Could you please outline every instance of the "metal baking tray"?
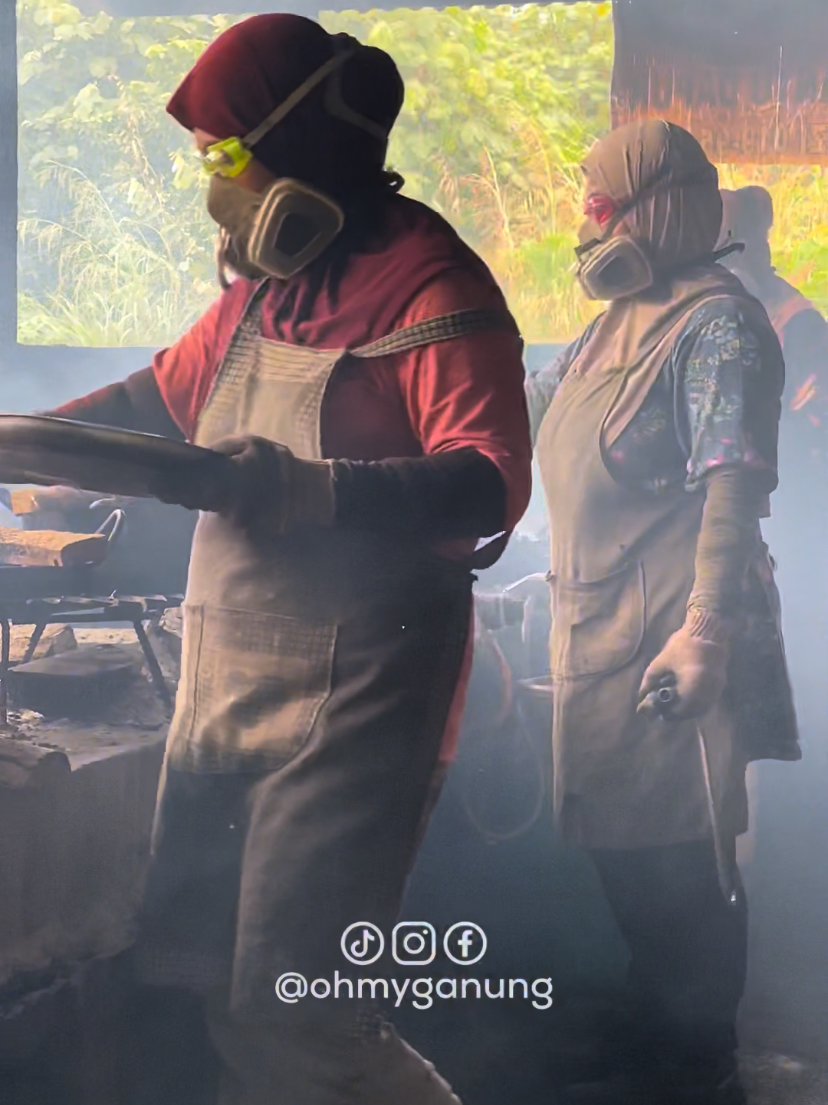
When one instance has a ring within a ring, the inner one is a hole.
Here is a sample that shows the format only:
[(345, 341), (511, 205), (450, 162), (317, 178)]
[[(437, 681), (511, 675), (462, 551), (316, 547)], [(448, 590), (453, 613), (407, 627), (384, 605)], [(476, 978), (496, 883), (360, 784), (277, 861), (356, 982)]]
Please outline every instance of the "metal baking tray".
[(206, 481), (231, 462), (227, 457), (211, 450), (159, 436), (92, 425), (76, 421), (43, 416), (0, 415), (0, 483), (64, 486), (105, 494), (152, 498), (154, 483), (162, 473), (172, 473), (177, 469), (203, 475)]

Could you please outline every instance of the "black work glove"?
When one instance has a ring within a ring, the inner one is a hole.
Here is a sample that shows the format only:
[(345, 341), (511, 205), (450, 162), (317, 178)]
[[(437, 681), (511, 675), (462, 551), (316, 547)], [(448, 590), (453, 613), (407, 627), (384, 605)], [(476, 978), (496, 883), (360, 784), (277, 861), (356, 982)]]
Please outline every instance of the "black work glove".
[(260, 437), (246, 435), (220, 440), (211, 449), (229, 459), (230, 463), (218, 465), (208, 470), (199, 466), (191, 472), (182, 469), (160, 475), (152, 489), (154, 496), (164, 502), (202, 511), (222, 514), (246, 531), (273, 534), (285, 533), (301, 526), (332, 525), (334, 518), (333, 476), (331, 462), (300, 461), (284, 446)]

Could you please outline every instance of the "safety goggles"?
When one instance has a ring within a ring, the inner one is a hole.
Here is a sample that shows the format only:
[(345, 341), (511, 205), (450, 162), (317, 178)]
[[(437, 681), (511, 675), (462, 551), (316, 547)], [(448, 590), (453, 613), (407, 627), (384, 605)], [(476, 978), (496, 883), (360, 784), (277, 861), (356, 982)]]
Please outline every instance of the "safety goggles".
[(210, 145), (203, 151), (199, 151), (198, 155), (203, 171), (211, 176), (216, 175), (228, 178), (233, 178), (241, 174), (247, 167), (253, 158), (253, 154), (247, 147), (244, 139), (233, 137)]
[(617, 201), (604, 193), (590, 193), (584, 200), (584, 215), (596, 223), (602, 232), (600, 237), (591, 239), (575, 247), (576, 256), (580, 259), (607, 240), (618, 225), (628, 213), (659, 191), (687, 184), (697, 183), (700, 178), (697, 173), (682, 179), (669, 179), (670, 165), (664, 164), (651, 181), (634, 195), (624, 202)]
[(593, 193), (585, 198), (583, 213), (585, 217), (593, 220), (602, 228), (609, 222), (619, 209), (619, 204), (613, 199), (605, 194)]
[(203, 170), (209, 175), (217, 175), (228, 178), (238, 177), (248, 166), (253, 158), (252, 148), (317, 86), (330, 77), (335, 77), (329, 83), (325, 99), (325, 105), (327, 112), (365, 130), (381, 141), (387, 141), (387, 131), (380, 125), (352, 110), (344, 103), (340, 87), (341, 67), (355, 53), (352, 48), (337, 53), (306, 80), (256, 128), (243, 138), (233, 137), (214, 143), (198, 153)]

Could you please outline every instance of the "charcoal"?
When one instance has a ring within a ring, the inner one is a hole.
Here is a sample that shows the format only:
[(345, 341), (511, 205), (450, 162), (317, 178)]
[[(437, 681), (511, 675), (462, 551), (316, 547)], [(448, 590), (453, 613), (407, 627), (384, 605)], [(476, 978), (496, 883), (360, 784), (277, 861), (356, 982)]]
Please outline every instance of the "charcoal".
[(13, 708), (34, 710), (46, 717), (95, 717), (140, 674), (134, 655), (116, 644), (83, 645), (71, 651), (17, 666), (9, 674), (9, 690)]

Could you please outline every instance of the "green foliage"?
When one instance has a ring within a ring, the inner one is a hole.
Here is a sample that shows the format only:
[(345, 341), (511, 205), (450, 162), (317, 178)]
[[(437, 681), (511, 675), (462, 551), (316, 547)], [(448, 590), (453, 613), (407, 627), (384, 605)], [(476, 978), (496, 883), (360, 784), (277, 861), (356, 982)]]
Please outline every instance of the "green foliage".
[(213, 257), (214, 229), (204, 209), (199, 169), (187, 134), (164, 113), (171, 90), (212, 38), (232, 22), (226, 18), (116, 20), (103, 13), (87, 19), (72, 4), (38, 0), (18, 0), (20, 110), (19, 339), (32, 344), (145, 345), (170, 343), (197, 318), (216, 293)]
[[(226, 17), (114, 19), (104, 14), (86, 18), (73, 4), (44, 0), (19, 0), (21, 120), (20, 339), (29, 343), (166, 344), (187, 327), (214, 296), (213, 227), (205, 213), (198, 170), (185, 134), (164, 114), (167, 97), (207, 43), (232, 21)], [(407, 81), (406, 105), (392, 144), (391, 159), (407, 179), (407, 192), (438, 207), (486, 258), (506, 288), (528, 337), (554, 339), (577, 329), (585, 314), (570, 277), (572, 231), (578, 207), (578, 161), (593, 138), (608, 126), (608, 91), (612, 52), (610, 3), (330, 14), (322, 20), (331, 30), (346, 30), (393, 53)]]
[(392, 137), (389, 158), (406, 178), (406, 192), (438, 208), (485, 258), (502, 284), (528, 340), (555, 341), (575, 334), (594, 312), (572, 283), (572, 248), (581, 205), (580, 161), (591, 143), (609, 128), (609, 95), (613, 50), (611, 4), (578, 3), (513, 7), (323, 14), (322, 21), (329, 30), (348, 32), (393, 54), (406, 83), (406, 102)]
[[(214, 228), (204, 208), (202, 182), (189, 137), (165, 114), (166, 99), (209, 41), (233, 21), (228, 17), (114, 19), (103, 13), (88, 18), (69, 2), (18, 0), (20, 46), (20, 340), (32, 343), (147, 346), (172, 342), (206, 307), (216, 294), (213, 254)], [(572, 277), (574, 239), (581, 207), (579, 162), (591, 142), (609, 127), (609, 88), (612, 60), (612, 8), (609, 2), (514, 7), (327, 13), (320, 18), (331, 31), (346, 31), (393, 54), (407, 83), (406, 103), (392, 139), (389, 161), (406, 177), (406, 192), (438, 208), (483, 256), (503, 286), (528, 341), (562, 341), (575, 335), (592, 313)], [(777, 215), (772, 243), (779, 270), (828, 310), (828, 243), (823, 229), (828, 183), (821, 168), (780, 166), (771, 168), (723, 167), (724, 184), (764, 183), (774, 195)]]
[(391, 143), (390, 158), (406, 176), (409, 193), (450, 213), (463, 233), (484, 237), (499, 235), (504, 229), (478, 222), (479, 205), (513, 190), (527, 204), (552, 189), (579, 190), (577, 164), (588, 145), (609, 126), (609, 85), (612, 61), (612, 27), (609, 3), (564, 5), (381, 12), (324, 14), (321, 21), (331, 31), (346, 31), (393, 54), (406, 82), (406, 102)]

